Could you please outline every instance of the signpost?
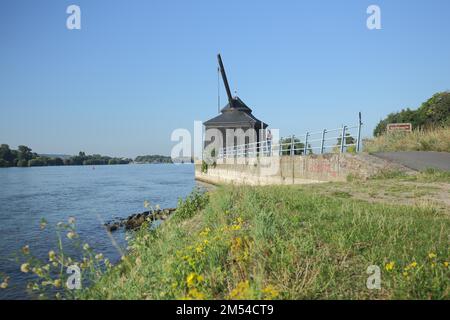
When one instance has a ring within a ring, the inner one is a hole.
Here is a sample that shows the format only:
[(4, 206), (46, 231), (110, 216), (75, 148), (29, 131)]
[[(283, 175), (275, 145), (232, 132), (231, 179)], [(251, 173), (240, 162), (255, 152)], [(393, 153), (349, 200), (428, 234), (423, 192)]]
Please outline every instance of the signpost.
[(398, 131), (405, 132), (411, 132), (412, 130), (412, 124), (410, 123), (392, 123), (387, 125), (387, 131), (388, 133), (396, 131), (397, 133)]

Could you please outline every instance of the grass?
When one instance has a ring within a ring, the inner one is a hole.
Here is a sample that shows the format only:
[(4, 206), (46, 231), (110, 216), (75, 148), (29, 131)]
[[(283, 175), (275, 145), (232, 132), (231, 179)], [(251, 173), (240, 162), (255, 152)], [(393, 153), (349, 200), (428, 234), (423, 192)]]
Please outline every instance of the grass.
[[(369, 179), (375, 180), (379, 180), (383, 181), (387, 179), (397, 179), (401, 181), (406, 181), (429, 182), (437, 182), (450, 183), (450, 171), (446, 171), (433, 168), (429, 168), (416, 174), (409, 174), (399, 170), (390, 170), (382, 171), (376, 175), (373, 176)], [(349, 180), (350, 182), (355, 180), (355, 177)]]
[[(449, 255), (448, 238), (450, 224), (448, 212), (442, 211), (427, 203), (419, 205), (406, 205), (368, 202), (352, 197), (353, 189), (359, 189), (362, 182), (356, 181), (351, 183), (302, 186), (240, 187), (218, 187), (204, 199), (192, 198), (179, 211), (184, 213), (177, 217), (177, 213), (153, 232), (144, 227), (134, 234), (129, 254), (119, 264), (112, 268), (93, 286), (80, 292), (78, 298), (85, 299), (449, 299)], [(370, 290), (366, 288), (367, 268), (373, 264), (381, 268), (381, 290)], [(378, 192), (385, 187), (381, 179), (364, 182)], [(202, 209), (198, 210), (192, 206), (193, 201), (202, 205)], [(395, 185), (401, 177), (395, 177), (391, 182)], [(351, 185), (347, 191), (341, 188), (345, 185)]]
[(450, 152), (450, 127), (438, 128), (431, 130), (416, 130), (411, 133), (394, 132), (389, 134), (385, 134), (371, 139), (364, 140), (364, 151), (371, 153), (378, 152), (412, 151), (427, 151)]

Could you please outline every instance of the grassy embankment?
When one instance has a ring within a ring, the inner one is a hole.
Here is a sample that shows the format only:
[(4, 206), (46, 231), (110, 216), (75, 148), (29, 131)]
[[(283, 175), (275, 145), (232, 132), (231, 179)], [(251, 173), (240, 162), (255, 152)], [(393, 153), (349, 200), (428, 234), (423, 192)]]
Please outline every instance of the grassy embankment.
[(445, 127), (443, 128), (438, 128), (427, 130), (415, 130), (411, 133), (394, 132), (390, 134), (386, 134), (370, 139), (364, 141), (364, 149), (368, 152), (379, 152), (402, 151), (427, 151), (450, 152), (450, 127)]
[[(310, 186), (236, 187), (221, 187), (210, 193), (206, 198), (198, 196), (184, 203), (176, 214), (154, 232), (143, 228), (134, 235), (130, 253), (89, 289), (84, 290), (78, 297), (100, 299), (192, 299), (323, 299), (362, 298), (390, 299), (397, 298), (449, 299), (449, 256), (450, 204), (444, 200), (450, 197), (450, 174), (430, 171), (413, 177), (391, 172), (368, 181), (350, 181), (346, 183), (330, 183)], [(381, 268), (381, 290), (369, 290), (366, 286), (368, 275), (366, 271), (371, 264)]]

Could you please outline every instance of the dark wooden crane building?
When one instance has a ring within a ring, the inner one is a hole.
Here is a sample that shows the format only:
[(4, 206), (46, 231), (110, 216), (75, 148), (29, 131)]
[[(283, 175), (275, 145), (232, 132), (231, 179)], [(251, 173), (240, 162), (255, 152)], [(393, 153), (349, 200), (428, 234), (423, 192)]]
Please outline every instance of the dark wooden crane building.
[[(241, 129), (245, 131), (251, 128), (256, 130), (257, 143), (261, 139), (259, 133), (261, 129), (265, 129), (269, 126), (252, 115), (252, 111), (238, 96), (232, 97), (222, 60), (220, 54), (218, 54), (218, 61), (220, 70), (228, 99), (228, 103), (225, 107), (221, 109), (221, 114), (205, 122), (204, 121), (205, 130), (212, 129), (217, 129), (221, 131), (223, 136), (223, 139), (221, 148), (225, 148), (227, 139), (226, 134), (226, 129)], [(234, 145), (238, 143), (235, 138)], [(230, 145), (226, 146), (230, 148)]]

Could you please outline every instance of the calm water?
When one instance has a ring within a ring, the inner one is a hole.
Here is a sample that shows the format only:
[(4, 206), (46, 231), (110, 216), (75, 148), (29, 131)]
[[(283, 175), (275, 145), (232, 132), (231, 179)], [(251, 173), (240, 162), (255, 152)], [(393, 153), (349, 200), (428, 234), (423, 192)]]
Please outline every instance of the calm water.
[[(53, 227), (60, 221), (66, 221), (72, 216), (76, 218), (77, 232), (82, 240), (89, 243), (96, 252), (101, 252), (113, 262), (119, 259), (120, 255), (112, 245), (102, 225), (102, 220), (106, 221), (116, 217), (125, 217), (131, 214), (144, 211), (143, 204), (145, 200), (163, 207), (175, 207), (179, 197), (186, 197), (195, 186), (193, 165), (148, 164), (144, 165), (90, 166), (23, 168), (12, 168), (0, 169), (0, 283), (5, 275), (10, 277), (9, 288), (0, 290), (0, 299), (9, 299), (34, 298), (25, 291), (26, 284), (31, 276), (20, 272), (20, 262), (15, 260), (18, 253), (25, 244), (29, 244), (32, 255), (45, 259), (49, 250), (57, 248), (56, 235)], [(123, 231), (112, 233), (121, 247), (126, 248)], [(41, 218), (48, 220), (48, 227), (42, 231), (39, 227)]]

